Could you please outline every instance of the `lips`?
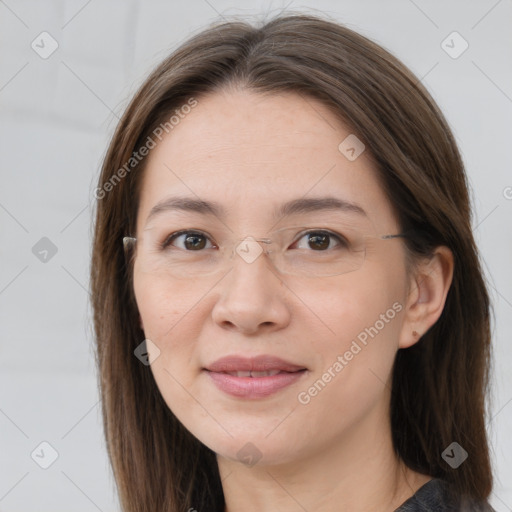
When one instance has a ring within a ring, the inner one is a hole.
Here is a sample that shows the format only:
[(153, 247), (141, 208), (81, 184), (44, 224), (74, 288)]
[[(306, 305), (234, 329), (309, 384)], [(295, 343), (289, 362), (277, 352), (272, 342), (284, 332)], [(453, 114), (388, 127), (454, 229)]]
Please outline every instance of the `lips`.
[[(273, 371), (294, 372), (306, 369), (304, 366), (297, 365), (276, 357), (267, 355), (263, 355), (251, 358), (247, 358), (238, 356), (229, 356), (222, 358), (207, 366), (206, 370), (218, 373), (247, 372), (255, 373)], [(262, 375), (253, 375), (256, 376), (264, 376)]]
[(232, 376), (239, 377), (250, 377), (255, 378), (271, 376), (275, 375), (281, 372), (281, 370), (277, 370), (255, 371), (243, 371), (227, 372), (223, 372)]
[(261, 398), (269, 396), (301, 379), (307, 371), (307, 368), (272, 356), (265, 355), (252, 358), (247, 358), (236, 356), (230, 356), (222, 358), (207, 366), (204, 370), (220, 390), (232, 396), (249, 399)]

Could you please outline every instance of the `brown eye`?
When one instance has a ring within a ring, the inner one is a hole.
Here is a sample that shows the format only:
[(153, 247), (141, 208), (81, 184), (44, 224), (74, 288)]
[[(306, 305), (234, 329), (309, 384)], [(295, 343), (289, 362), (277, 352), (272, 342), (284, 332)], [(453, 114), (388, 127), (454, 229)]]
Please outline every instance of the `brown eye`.
[(207, 236), (202, 233), (189, 231), (182, 231), (171, 235), (166, 239), (162, 245), (162, 248), (166, 248), (172, 245), (187, 251), (197, 251), (205, 248), (209, 241)]
[(330, 235), (326, 234), (310, 234), (308, 241), (309, 246), (313, 249), (317, 249), (324, 250), (329, 248), (330, 242)]
[[(296, 243), (300, 249), (309, 248), (315, 251), (324, 251), (336, 247), (348, 247), (348, 244), (344, 238), (328, 231), (311, 231), (304, 234)], [(304, 239), (305, 237), (307, 246), (306, 248), (303, 243), (300, 247), (300, 240)]]

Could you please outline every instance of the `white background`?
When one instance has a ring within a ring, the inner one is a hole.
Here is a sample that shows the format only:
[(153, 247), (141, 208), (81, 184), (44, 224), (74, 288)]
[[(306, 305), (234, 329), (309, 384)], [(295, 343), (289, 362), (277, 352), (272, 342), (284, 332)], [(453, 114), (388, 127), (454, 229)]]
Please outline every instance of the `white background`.
[[(1, 145), (0, 232), (0, 511), (114, 511), (118, 508), (103, 439), (94, 365), (88, 282), (93, 191), (108, 140), (126, 103), (150, 70), (188, 36), (221, 16), (278, 13), (287, 3), (254, 0), (242, 2), (218, 0), (161, 1), (115, 0), (44, 1), (0, 0), (0, 141)], [(492, 420), (488, 423), (497, 481), (490, 501), (498, 512), (512, 511), (512, 390), (510, 334), (512, 327), (512, 239), (511, 232), (512, 204), (511, 142), (512, 110), (512, 4), (510, 0), (450, 1), (392, 0), (290, 2), (286, 10), (326, 13), (390, 49), (420, 77), (447, 116), (462, 151), (474, 196), (476, 238), (482, 253), (495, 306)], [(40, 468), (29, 455), (45, 440), (58, 452), (58, 459), (47, 469)], [(470, 45), (456, 60), (447, 55), (440, 43), (456, 30)], [(30, 46), (46, 30), (60, 45), (52, 55), (43, 60)], [(44, 264), (31, 250), (42, 237), (49, 237), (58, 252)]]

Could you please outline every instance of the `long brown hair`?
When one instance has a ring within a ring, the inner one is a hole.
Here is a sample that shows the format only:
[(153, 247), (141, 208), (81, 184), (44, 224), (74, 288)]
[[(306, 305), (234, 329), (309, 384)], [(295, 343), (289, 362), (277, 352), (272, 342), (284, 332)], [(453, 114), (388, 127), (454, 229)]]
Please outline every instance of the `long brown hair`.
[[(323, 102), (363, 141), (375, 162), (380, 182), (398, 216), (402, 229), (416, 234), (404, 242), (412, 258), (431, 254), (435, 246), (444, 245), (453, 250), (455, 265), (453, 280), (441, 317), (414, 347), (399, 350), (394, 365), (390, 416), (395, 453), (413, 470), (449, 481), (456, 492), (483, 501), (491, 492), (492, 480), (485, 423), (490, 351), (489, 299), (471, 228), (471, 209), (463, 164), (450, 129), (432, 98), (418, 80), (403, 64), (374, 42), (336, 23), (312, 15), (280, 15), (259, 27), (237, 20), (212, 26), (187, 41), (155, 69), (133, 98), (117, 127), (105, 157), (96, 195), (98, 199), (91, 271), (94, 320), (105, 436), (123, 511), (151, 511), (224, 510), (224, 500), (215, 455), (185, 429), (165, 404), (149, 369), (134, 356), (134, 350), (144, 339), (133, 294), (130, 265), (126, 265), (122, 237), (135, 231), (140, 181), (146, 159), (133, 156), (163, 124), (171, 131), (170, 115), (182, 106), (222, 87), (234, 86), (265, 93), (291, 92)], [(455, 440), (470, 454), (466, 462), (453, 470), (440, 455)]]

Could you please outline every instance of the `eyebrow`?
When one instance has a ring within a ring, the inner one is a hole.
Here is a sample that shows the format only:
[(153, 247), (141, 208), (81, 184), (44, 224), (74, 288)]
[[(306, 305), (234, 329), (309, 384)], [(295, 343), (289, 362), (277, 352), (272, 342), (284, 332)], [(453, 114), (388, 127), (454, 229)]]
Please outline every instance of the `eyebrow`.
[[(294, 199), (279, 206), (273, 211), (273, 218), (276, 219), (287, 216), (323, 211), (342, 211), (368, 217), (367, 214), (362, 207), (354, 203), (336, 197), (328, 196), (327, 197), (305, 198)], [(169, 197), (157, 203), (151, 210), (148, 216), (147, 221), (161, 213), (169, 211), (181, 211), (192, 212), (204, 215), (215, 216), (221, 219), (225, 219), (227, 215), (225, 208), (217, 202), (208, 201), (187, 197)]]

